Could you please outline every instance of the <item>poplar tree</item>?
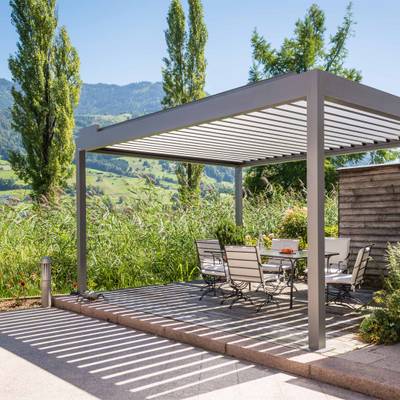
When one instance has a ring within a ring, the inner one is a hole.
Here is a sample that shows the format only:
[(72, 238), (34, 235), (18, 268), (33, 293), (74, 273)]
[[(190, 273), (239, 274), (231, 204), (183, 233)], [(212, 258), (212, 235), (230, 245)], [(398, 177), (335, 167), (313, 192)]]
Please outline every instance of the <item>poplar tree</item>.
[(79, 72), (80, 63), (78, 55), (71, 43), (65, 27), (58, 28), (58, 22), (56, 14), (56, 0), (11, 0), (10, 5), (12, 10), (11, 19), (19, 37), (16, 54), (9, 58), (9, 65), (14, 84), (12, 91), (13, 100), (12, 113), (12, 126), (17, 133), (21, 135), (23, 151), (10, 151), (10, 162), (18, 177), (31, 186), (33, 198), (37, 201), (44, 199), (53, 200), (60, 187), (64, 186), (72, 171), (72, 162), (74, 154), (73, 132), (74, 128), (74, 108), (78, 105), (81, 83)]
[[(205, 97), (204, 85), (205, 87), (206, 61), (204, 52), (208, 34), (204, 21), (203, 8), (200, 0), (189, 0), (188, 31), (187, 34), (185, 16), (180, 0), (172, 0), (169, 9), (167, 19), (168, 28), (165, 32), (168, 56), (163, 59), (164, 67), (162, 71), (164, 95), (162, 103), (166, 109)], [(176, 174), (179, 186), (178, 192), (181, 203), (185, 205), (194, 204), (199, 200), (201, 179), (204, 169), (204, 165), (188, 163), (176, 163)]]

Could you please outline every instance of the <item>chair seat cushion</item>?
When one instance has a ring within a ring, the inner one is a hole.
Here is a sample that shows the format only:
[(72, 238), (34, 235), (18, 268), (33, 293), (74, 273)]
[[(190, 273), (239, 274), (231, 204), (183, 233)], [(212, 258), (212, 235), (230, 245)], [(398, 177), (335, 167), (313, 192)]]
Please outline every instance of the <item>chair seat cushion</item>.
[(211, 262), (203, 262), (201, 266), (201, 272), (206, 275), (220, 276), (224, 276), (226, 275), (225, 270), (225, 266), (222, 264)]
[(325, 275), (325, 283), (328, 284), (346, 284), (350, 285), (352, 276), (351, 274), (335, 273), (333, 274), (329, 274)]
[(268, 263), (266, 264), (262, 264), (262, 268), (264, 272), (277, 273), (281, 272), (282, 271), (290, 270), (292, 266), (286, 265), (285, 265), (268, 264)]
[(273, 274), (267, 274), (269, 273), (265, 274), (265, 273), (263, 274), (264, 282), (272, 282), (277, 281), (277, 277), (278, 278), (276, 274), (272, 273)]

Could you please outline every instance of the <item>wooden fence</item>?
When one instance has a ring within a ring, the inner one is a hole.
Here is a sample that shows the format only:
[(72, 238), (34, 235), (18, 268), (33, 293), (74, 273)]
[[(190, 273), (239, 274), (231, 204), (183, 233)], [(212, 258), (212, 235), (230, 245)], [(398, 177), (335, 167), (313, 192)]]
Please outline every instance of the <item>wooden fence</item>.
[(354, 262), (358, 248), (373, 242), (374, 246), (371, 255), (373, 260), (369, 265), (367, 273), (367, 286), (376, 288), (381, 286), (383, 277), (387, 272), (385, 255), (388, 243), (395, 243), (400, 241), (400, 164), (387, 164), (374, 166), (345, 168), (339, 169), (339, 236), (351, 238), (351, 251), (350, 266)]

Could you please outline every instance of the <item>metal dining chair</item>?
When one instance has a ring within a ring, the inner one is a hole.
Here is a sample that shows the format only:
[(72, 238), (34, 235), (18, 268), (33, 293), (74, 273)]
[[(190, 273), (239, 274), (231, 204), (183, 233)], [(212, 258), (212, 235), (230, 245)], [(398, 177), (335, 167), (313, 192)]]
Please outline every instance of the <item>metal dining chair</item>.
[(364, 305), (360, 299), (355, 296), (356, 291), (360, 288), (364, 281), (367, 268), (370, 256), (372, 245), (361, 248), (358, 252), (357, 257), (351, 274), (341, 273), (325, 274), (326, 292), (326, 300), (327, 304), (331, 302), (338, 304), (346, 305), (351, 307), (351, 303), (353, 302)]
[(251, 284), (256, 284), (256, 291), (262, 290), (266, 297), (265, 301), (258, 305), (257, 312), (265, 305), (273, 301), (273, 296), (277, 291), (280, 286), (279, 277), (275, 274), (268, 274), (264, 273), (261, 263), (259, 253), (257, 247), (249, 246), (225, 246), (225, 252), (227, 261), (228, 273), (228, 282), (235, 294), (234, 298), (231, 302), (229, 308), (231, 308), (237, 301), (241, 300), (248, 301), (252, 304), (255, 304), (249, 294), (249, 289)]
[(226, 273), (226, 264), (224, 260), (224, 253), (218, 240), (214, 239), (209, 239), (205, 240), (196, 240), (196, 246), (198, 258), (198, 266), (203, 279), (206, 285), (202, 289), (203, 292), (199, 299), (200, 301), (207, 294), (211, 292), (216, 296), (217, 289), (227, 282)]

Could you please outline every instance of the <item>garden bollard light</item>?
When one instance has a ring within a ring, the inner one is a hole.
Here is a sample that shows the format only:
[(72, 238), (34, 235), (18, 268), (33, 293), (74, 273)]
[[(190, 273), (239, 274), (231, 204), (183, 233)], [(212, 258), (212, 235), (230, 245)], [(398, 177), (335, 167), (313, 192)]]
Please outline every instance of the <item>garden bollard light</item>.
[(51, 307), (51, 259), (48, 257), (43, 257), (40, 262), (41, 268), (41, 304), (43, 308)]

